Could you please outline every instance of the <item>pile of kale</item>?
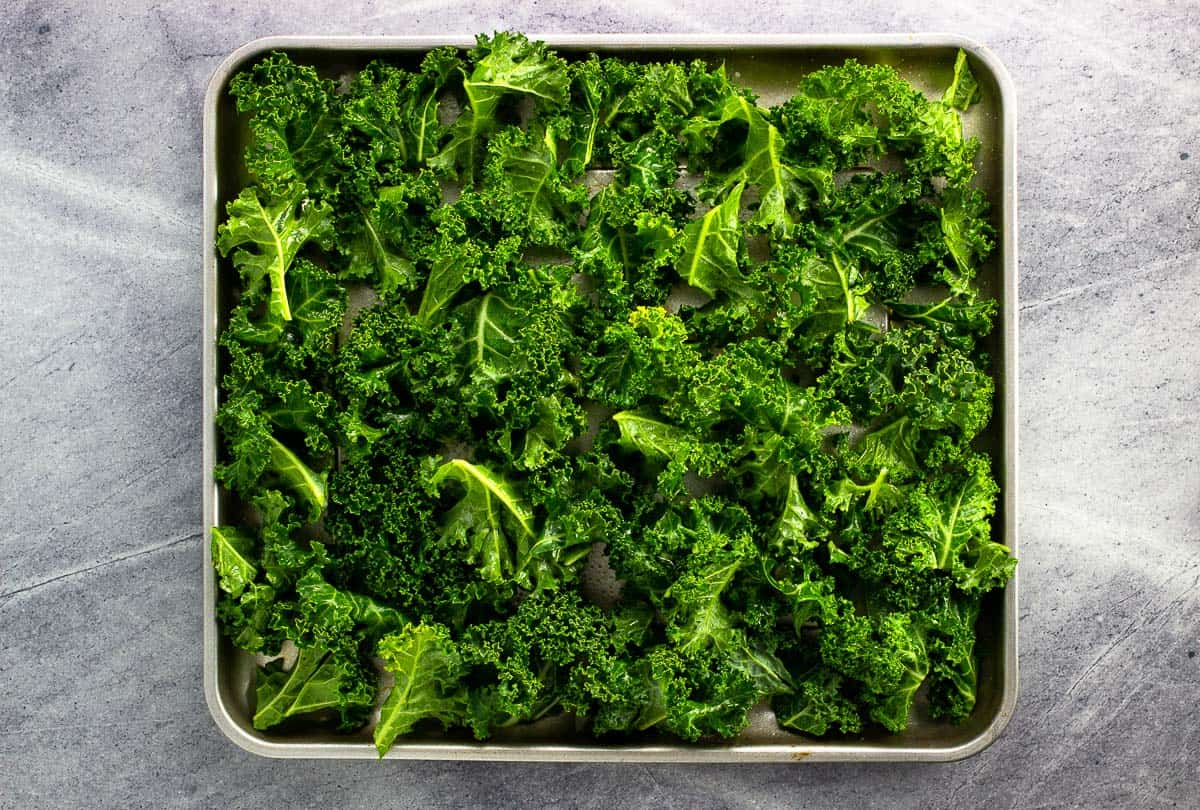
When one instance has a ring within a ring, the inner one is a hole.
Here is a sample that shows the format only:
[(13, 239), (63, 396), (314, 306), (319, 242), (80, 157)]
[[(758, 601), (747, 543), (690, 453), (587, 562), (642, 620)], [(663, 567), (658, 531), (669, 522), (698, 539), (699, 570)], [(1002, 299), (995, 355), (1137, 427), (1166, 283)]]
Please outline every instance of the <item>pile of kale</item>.
[[(754, 705), (768, 701), (782, 726), (810, 735), (860, 732), (867, 721), (904, 730), (919, 689), (932, 717), (963, 720), (976, 702), (975, 624), (983, 594), (1006, 583), (1016, 563), (991, 534), (997, 494), (989, 457), (971, 447), (991, 417), (994, 386), (982, 345), (996, 310), (972, 282), (993, 241), (984, 194), (971, 186), (978, 142), (964, 137), (959, 114), (980, 92), (961, 53), (945, 97), (930, 101), (890, 68), (849, 62), (800, 77), (795, 97), (767, 110), (719, 66), (591, 58), (570, 62), (519, 34), (496, 33), (468, 53), (439, 47), (411, 69), (376, 60), (342, 86), (278, 53), (240, 73), (229, 87), (250, 137), (244, 163), (252, 182), (231, 202), (218, 241), (239, 295), (222, 333), (221, 482), (245, 508), (212, 533), (221, 626), (239, 648), (269, 656), (299, 648), (258, 670), (256, 728), (324, 710), (350, 731), (371, 722), (380, 753), (423, 720), (468, 727), (482, 740), (500, 728), (568, 711), (598, 735), (664, 729), (688, 740), (738, 734)], [(615, 605), (593, 596), (606, 564), (621, 584)]]

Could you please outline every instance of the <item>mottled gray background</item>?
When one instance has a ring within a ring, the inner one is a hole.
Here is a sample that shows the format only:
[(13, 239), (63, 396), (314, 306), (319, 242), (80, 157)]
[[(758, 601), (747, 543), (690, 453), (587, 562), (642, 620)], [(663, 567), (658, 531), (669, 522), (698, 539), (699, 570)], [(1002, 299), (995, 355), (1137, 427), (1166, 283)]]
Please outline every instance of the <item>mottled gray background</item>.
[[(407, 3), (156, 3), (6, 2), (0, 15), (0, 697), (0, 806), (463, 806), (480, 804), (873, 807), (899, 808), (1200, 807), (1200, 434), (1197, 430), (1200, 263), (1200, 7), (1194, 2), (961, 4), (947, 0), (785, 3), (733, 0), (673, 3), (425, 0)], [(984, 41), (1007, 63), (1019, 90), (1022, 456), (1021, 702), (1001, 741), (972, 760), (945, 766), (597, 766), (267, 761), (247, 755), (220, 736), (203, 705), (200, 677), (200, 157), (202, 88), (224, 54), (253, 37), (284, 33), (446, 33), (498, 28), (550, 31), (958, 32)]]

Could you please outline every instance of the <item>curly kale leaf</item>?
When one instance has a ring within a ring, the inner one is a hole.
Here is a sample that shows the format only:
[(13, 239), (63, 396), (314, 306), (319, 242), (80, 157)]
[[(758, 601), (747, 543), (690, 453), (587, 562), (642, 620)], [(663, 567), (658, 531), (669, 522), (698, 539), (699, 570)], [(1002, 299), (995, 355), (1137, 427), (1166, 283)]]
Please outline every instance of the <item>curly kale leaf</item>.
[(484, 171), (483, 185), (488, 203), (494, 207), (508, 232), (525, 235), (530, 243), (567, 247), (578, 232), (576, 221), (581, 214), (588, 197), (586, 189), (569, 181), (559, 170), (558, 144), (553, 129), (527, 132), (513, 128), (500, 132), (488, 143), (488, 157)]
[(770, 229), (776, 237), (786, 238), (792, 234), (797, 213), (810, 207), (810, 198), (825, 199), (833, 189), (833, 172), (823, 167), (797, 166), (784, 157), (785, 142), (777, 127), (769, 121), (769, 112), (756, 106), (745, 96), (734, 94), (727, 98), (716, 120), (693, 123), (687, 134), (694, 138), (706, 132), (717, 138), (719, 155), (709, 154), (706, 161), (715, 165), (705, 181), (707, 191), (726, 191), (741, 183), (746, 183), (757, 191), (757, 209), (750, 220), (751, 224)]
[(871, 718), (893, 732), (901, 731), (907, 726), (909, 713), (917, 691), (928, 674), (930, 665), (922, 627), (906, 613), (885, 613), (873, 616), (862, 615), (844, 601), (837, 614), (825, 616), (820, 634), (820, 653), (825, 665), (860, 683), (865, 691), (864, 698)]
[(331, 648), (379, 636), (406, 624), (406, 619), (397, 611), (368, 597), (335, 587), (325, 580), (319, 568), (313, 566), (296, 584), (298, 611), (295, 626), (298, 641)]
[(477, 565), (483, 580), (497, 584), (518, 579), (528, 585), (527, 574), (522, 568), (527, 561), (536, 536), (533, 513), (508, 481), (485, 468), (456, 458), (438, 467), (429, 480), (430, 486), (438, 490), (445, 481), (456, 481), (461, 487), (463, 495), (445, 515), (441, 542), (464, 550), (469, 561)]
[(699, 651), (713, 645), (725, 649), (736, 643), (733, 637), (734, 617), (721, 597), (742, 567), (751, 565), (756, 558), (749, 517), (742, 509), (709, 496), (692, 502), (690, 514), (693, 529), (681, 522), (678, 530), (693, 540), (684, 557), (682, 569), (674, 580), (662, 593), (662, 609), (666, 623), (666, 636), (684, 653)]
[(982, 95), (979, 85), (972, 72), (965, 52), (960, 49), (957, 54), (954, 66), (952, 82), (947, 86), (942, 98), (943, 102), (960, 111), (965, 111), (973, 104), (979, 101)]
[(256, 687), (256, 704), (253, 724), (255, 729), (267, 730), (292, 717), (330, 709), (336, 710), (341, 714), (343, 730), (351, 730), (361, 725), (373, 703), (376, 690), (375, 679), (361, 663), (318, 648), (302, 648), (290, 669), (285, 669), (281, 660), (274, 661), (259, 670)]
[(991, 331), (997, 307), (995, 299), (982, 299), (972, 289), (962, 294), (949, 296), (927, 303), (903, 302), (893, 302), (889, 304), (894, 315), (909, 322), (917, 323), (937, 333), (946, 343), (959, 347), (970, 348), (979, 337)]
[(248, 495), (258, 490), (261, 481), (272, 481), (287, 489), (308, 506), (309, 520), (316, 520), (326, 507), (326, 472), (314, 470), (294, 449), (277, 438), (269, 417), (265, 412), (262, 395), (252, 391), (229, 400), (218, 411), (217, 424), (223, 435), (229, 455), (229, 461), (217, 465), (215, 473), (217, 480), (237, 491)]
[(385, 298), (398, 291), (406, 292), (416, 288), (422, 280), (416, 261), (433, 237), (433, 229), (426, 220), (427, 214), (442, 203), (442, 194), (436, 180), (430, 172), (420, 172), (390, 180), (371, 195), (370, 202), (363, 202), (348, 210), (338, 224), (336, 247), (344, 263), (340, 275), (347, 279), (367, 279), (372, 281), (378, 294)]
[(477, 176), (483, 164), (487, 138), (499, 127), (498, 114), (502, 102), (515, 96), (522, 96), (555, 104), (564, 104), (569, 96), (570, 77), (566, 62), (549, 51), (542, 42), (530, 42), (524, 35), (501, 32), (490, 37), (479, 35), (476, 46), (468, 56), (470, 70), (462, 69), (462, 88), (468, 104), (450, 129), (449, 141), (438, 154), (429, 159), (430, 166), (470, 182)]
[(956, 272), (944, 271), (942, 277), (954, 292), (969, 290), (969, 284), (976, 274), (980, 264), (990, 253), (994, 245), (994, 230), (985, 218), (990, 206), (982, 191), (975, 188), (949, 188), (944, 192), (939, 212), (939, 221), (945, 246), (952, 258)]
[(461, 656), (446, 627), (439, 625), (409, 624), (397, 633), (386, 636), (379, 641), (377, 651), (385, 669), (393, 675), (394, 683), (381, 709), (380, 719), (374, 730), (374, 743), (381, 759), (390, 748), (397, 736), (407, 734), (418, 723), (425, 720), (438, 720), (446, 727), (462, 722), (466, 708), (466, 694), (460, 683), (464, 670)]
[[(285, 320), (273, 305), (260, 315), (259, 297), (249, 292), (244, 294), (241, 302), (232, 312), (222, 342), (231, 353), (237, 352), (232, 365), (248, 361), (233, 343), (238, 342), (263, 354), (262, 363), (269, 365), (274, 363), (299, 371), (307, 371), (310, 367), (323, 368), (329, 364), (335, 353), (335, 341), (342, 324), (347, 305), (346, 291), (328, 271), (303, 258), (297, 258), (291, 266), (285, 281), (286, 297), (292, 318)], [(251, 381), (270, 375), (258, 371), (241, 373), (243, 378)]]
[(288, 271), (300, 250), (310, 242), (326, 245), (332, 236), (331, 208), (324, 202), (314, 202), (306, 197), (303, 185), (293, 185), (283, 189), (278, 196), (264, 199), (252, 189), (245, 189), (227, 206), (228, 220), (220, 226), (218, 233), (218, 248), (224, 257), (233, 252), (233, 264), (240, 272), (245, 289), (252, 295), (266, 286), (270, 293), (269, 304), (272, 313), (287, 322), (293, 318), (286, 282)]
[(862, 729), (862, 720), (858, 709), (853, 700), (843, 692), (844, 678), (827, 668), (819, 667), (803, 676), (794, 692), (775, 698), (771, 705), (781, 726), (819, 738), (835, 728), (842, 734), (860, 733)]
[(470, 722), (478, 738), (486, 738), (496, 728), (536, 719), (556, 711), (589, 712), (596, 703), (612, 700), (611, 677), (632, 638), (622, 625), (644, 626), (646, 617), (608, 612), (586, 602), (574, 591), (540, 592), (523, 599), (513, 614), (504, 619), (473, 626), (466, 631), (462, 647), (464, 658), (474, 669), (476, 683), (485, 672), (489, 677), (470, 691)]
[(900, 418), (909, 417), (913, 427), (924, 430), (953, 432), (965, 442), (973, 439), (990, 420), (994, 387), (991, 377), (979, 362), (955, 346), (946, 344), (934, 330), (912, 326), (888, 330), (880, 339), (867, 341), (841, 340), (834, 342), (835, 352), (829, 371), (821, 378), (821, 384), (848, 406), (856, 420), (864, 424), (893, 423)]
[(978, 691), (978, 670), (975, 647), (975, 626), (980, 610), (979, 596), (944, 597), (934, 606), (926, 610), (922, 617), (926, 630), (926, 644), (931, 657), (930, 692), (930, 712), (936, 718), (944, 718), (960, 723), (970, 715), (976, 703)]
[(738, 184), (727, 193), (723, 201), (686, 226), (682, 235), (684, 248), (675, 265), (676, 272), (685, 283), (711, 296), (721, 292), (740, 297), (752, 297), (753, 293), (740, 269), (743, 234), (739, 216), (743, 184)]
[(236, 527), (222, 526), (213, 526), (211, 533), (211, 556), (219, 578), (218, 583), (219, 588), (235, 599), (241, 596), (246, 587), (254, 581), (257, 575), (257, 567), (254, 561), (254, 539), (240, 531)]
[(831, 336), (850, 328), (873, 331), (877, 328), (870, 316), (870, 286), (863, 277), (856, 264), (849, 257), (835, 253), (825, 256), (809, 253), (800, 253), (789, 256), (794, 263), (789, 270), (797, 274), (801, 285), (801, 294), (811, 302), (807, 318), (801, 328), (809, 342), (827, 344)]
[(320, 197), (327, 196), (335, 183), (331, 173), (332, 164), (341, 151), (339, 135), (340, 101), (332, 81), (321, 78), (313, 67), (295, 64), (285, 53), (276, 52), (235, 76), (228, 91), (236, 100), (239, 113), (248, 115), (251, 138), (245, 157), (246, 166), (262, 189), (272, 195), (285, 195), (288, 187), (299, 184), (307, 187)]
[(690, 344), (686, 328), (680, 318), (661, 307), (639, 307), (629, 312), (626, 322), (609, 324), (601, 341), (600, 352), (586, 356), (583, 360), (584, 377), (590, 382), (590, 395), (599, 402), (614, 407), (633, 408), (651, 398), (666, 399), (674, 395), (687, 381), (701, 360), (698, 350)]
[(348, 144), (364, 152), (376, 170), (402, 169), (422, 166), (438, 152), (446, 128), (438, 121), (442, 95), (463, 65), (454, 48), (439, 48), (428, 52), (417, 72), (409, 72), (383, 61), (373, 61), (356, 74), (345, 97), (341, 118)]
[(660, 306), (666, 302), (674, 265), (683, 245), (678, 237), (681, 226), (692, 205), (683, 192), (675, 189), (647, 190), (614, 182), (600, 189), (590, 202), (587, 222), (577, 244), (572, 249), (578, 268), (589, 275), (595, 284), (599, 308), (610, 317), (619, 317), (635, 306)]
[(950, 573), (959, 588), (966, 592), (982, 592), (1001, 586), (1011, 577), (1016, 561), (1010, 557), (1008, 548), (991, 540), (991, 517), (995, 510), (998, 488), (990, 472), (990, 463), (986, 456), (972, 455), (967, 457), (961, 469), (944, 471), (936, 478), (920, 484), (911, 492), (904, 508), (892, 516), (883, 528), (886, 536), (915, 553), (925, 566)]
[(948, 103), (927, 99), (889, 66), (862, 64), (850, 59), (844, 65), (823, 68), (803, 78), (798, 94), (783, 105), (780, 111), (781, 130), (798, 158), (839, 169), (851, 168), (893, 150), (903, 157), (913, 171), (946, 178), (954, 185), (966, 184), (973, 176), (978, 141), (964, 138), (957, 110)]

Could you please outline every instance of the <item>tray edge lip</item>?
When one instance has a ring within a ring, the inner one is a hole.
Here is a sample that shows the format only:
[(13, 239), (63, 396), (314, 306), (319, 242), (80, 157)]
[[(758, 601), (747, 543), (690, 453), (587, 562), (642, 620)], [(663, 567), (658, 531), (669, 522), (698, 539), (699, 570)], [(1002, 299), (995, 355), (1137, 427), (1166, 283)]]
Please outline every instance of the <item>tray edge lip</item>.
[[(256, 38), (236, 48), (217, 65), (205, 89), (202, 120), (203, 218), (202, 406), (203, 684), (205, 701), (216, 725), (230, 741), (250, 753), (269, 758), (365, 759), (377, 757), (370, 743), (276, 743), (251, 734), (234, 719), (220, 692), (217, 665), (218, 630), (215, 622), (216, 578), (212, 567), (210, 534), (216, 520), (217, 486), (212, 476), (215, 462), (216, 358), (216, 109), (225, 84), (245, 61), (274, 49), (419, 50), (444, 45), (471, 46), (476, 35), (451, 33), (431, 35), (275, 35)], [(817, 34), (605, 33), (527, 34), (554, 47), (652, 49), (671, 48), (860, 48), (885, 47), (917, 50), (933, 47), (960, 47), (990, 72), (998, 88), (1002, 136), (1000, 184), (1004, 217), (1002, 280), (1005, 304), (1003, 321), (1005, 410), (1003, 427), (1005, 544), (1018, 554), (1018, 289), (1016, 147), (1016, 90), (1006, 66), (988, 47), (971, 38), (953, 33), (917, 32), (870, 34)], [(1005, 664), (1000, 706), (989, 725), (973, 738), (954, 746), (889, 748), (866, 746), (761, 745), (685, 749), (676, 745), (633, 748), (495, 744), (421, 744), (393, 747), (386, 759), (461, 759), (499, 761), (628, 762), (900, 761), (951, 762), (974, 756), (994, 743), (1012, 720), (1018, 700), (1018, 571), (1006, 586), (1003, 603)]]

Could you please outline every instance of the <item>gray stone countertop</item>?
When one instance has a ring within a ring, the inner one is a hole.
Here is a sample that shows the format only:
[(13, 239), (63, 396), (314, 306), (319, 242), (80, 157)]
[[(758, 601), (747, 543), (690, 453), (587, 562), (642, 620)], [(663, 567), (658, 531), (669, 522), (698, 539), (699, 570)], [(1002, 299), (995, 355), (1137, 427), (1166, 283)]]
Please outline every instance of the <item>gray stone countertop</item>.
[[(0, 455), (0, 807), (340, 806), (419, 807), (494, 805), (903, 808), (1200, 807), (1200, 430), (1197, 425), (1200, 269), (1200, 7), (1193, 2), (1094, 3), (818, 2), (800, 4), (723, 0), (672, 3), (418, 0), (414, 2), (156, 3), (7, 2), (0, 23)], [(200, 682), (200, 381), (201, 101), (206, 81), (224, 54), (251, 38), (278, 33), (445, 33), (506, 28), (533, 31), (957, 32), (984, 42), (1008, 65), (1019, 91), (1022, 698), (1011, 726), (993, 748), (952, 765), (620, 766), (268, 761), (244, 753), (220, 735), (205, 709)]]

